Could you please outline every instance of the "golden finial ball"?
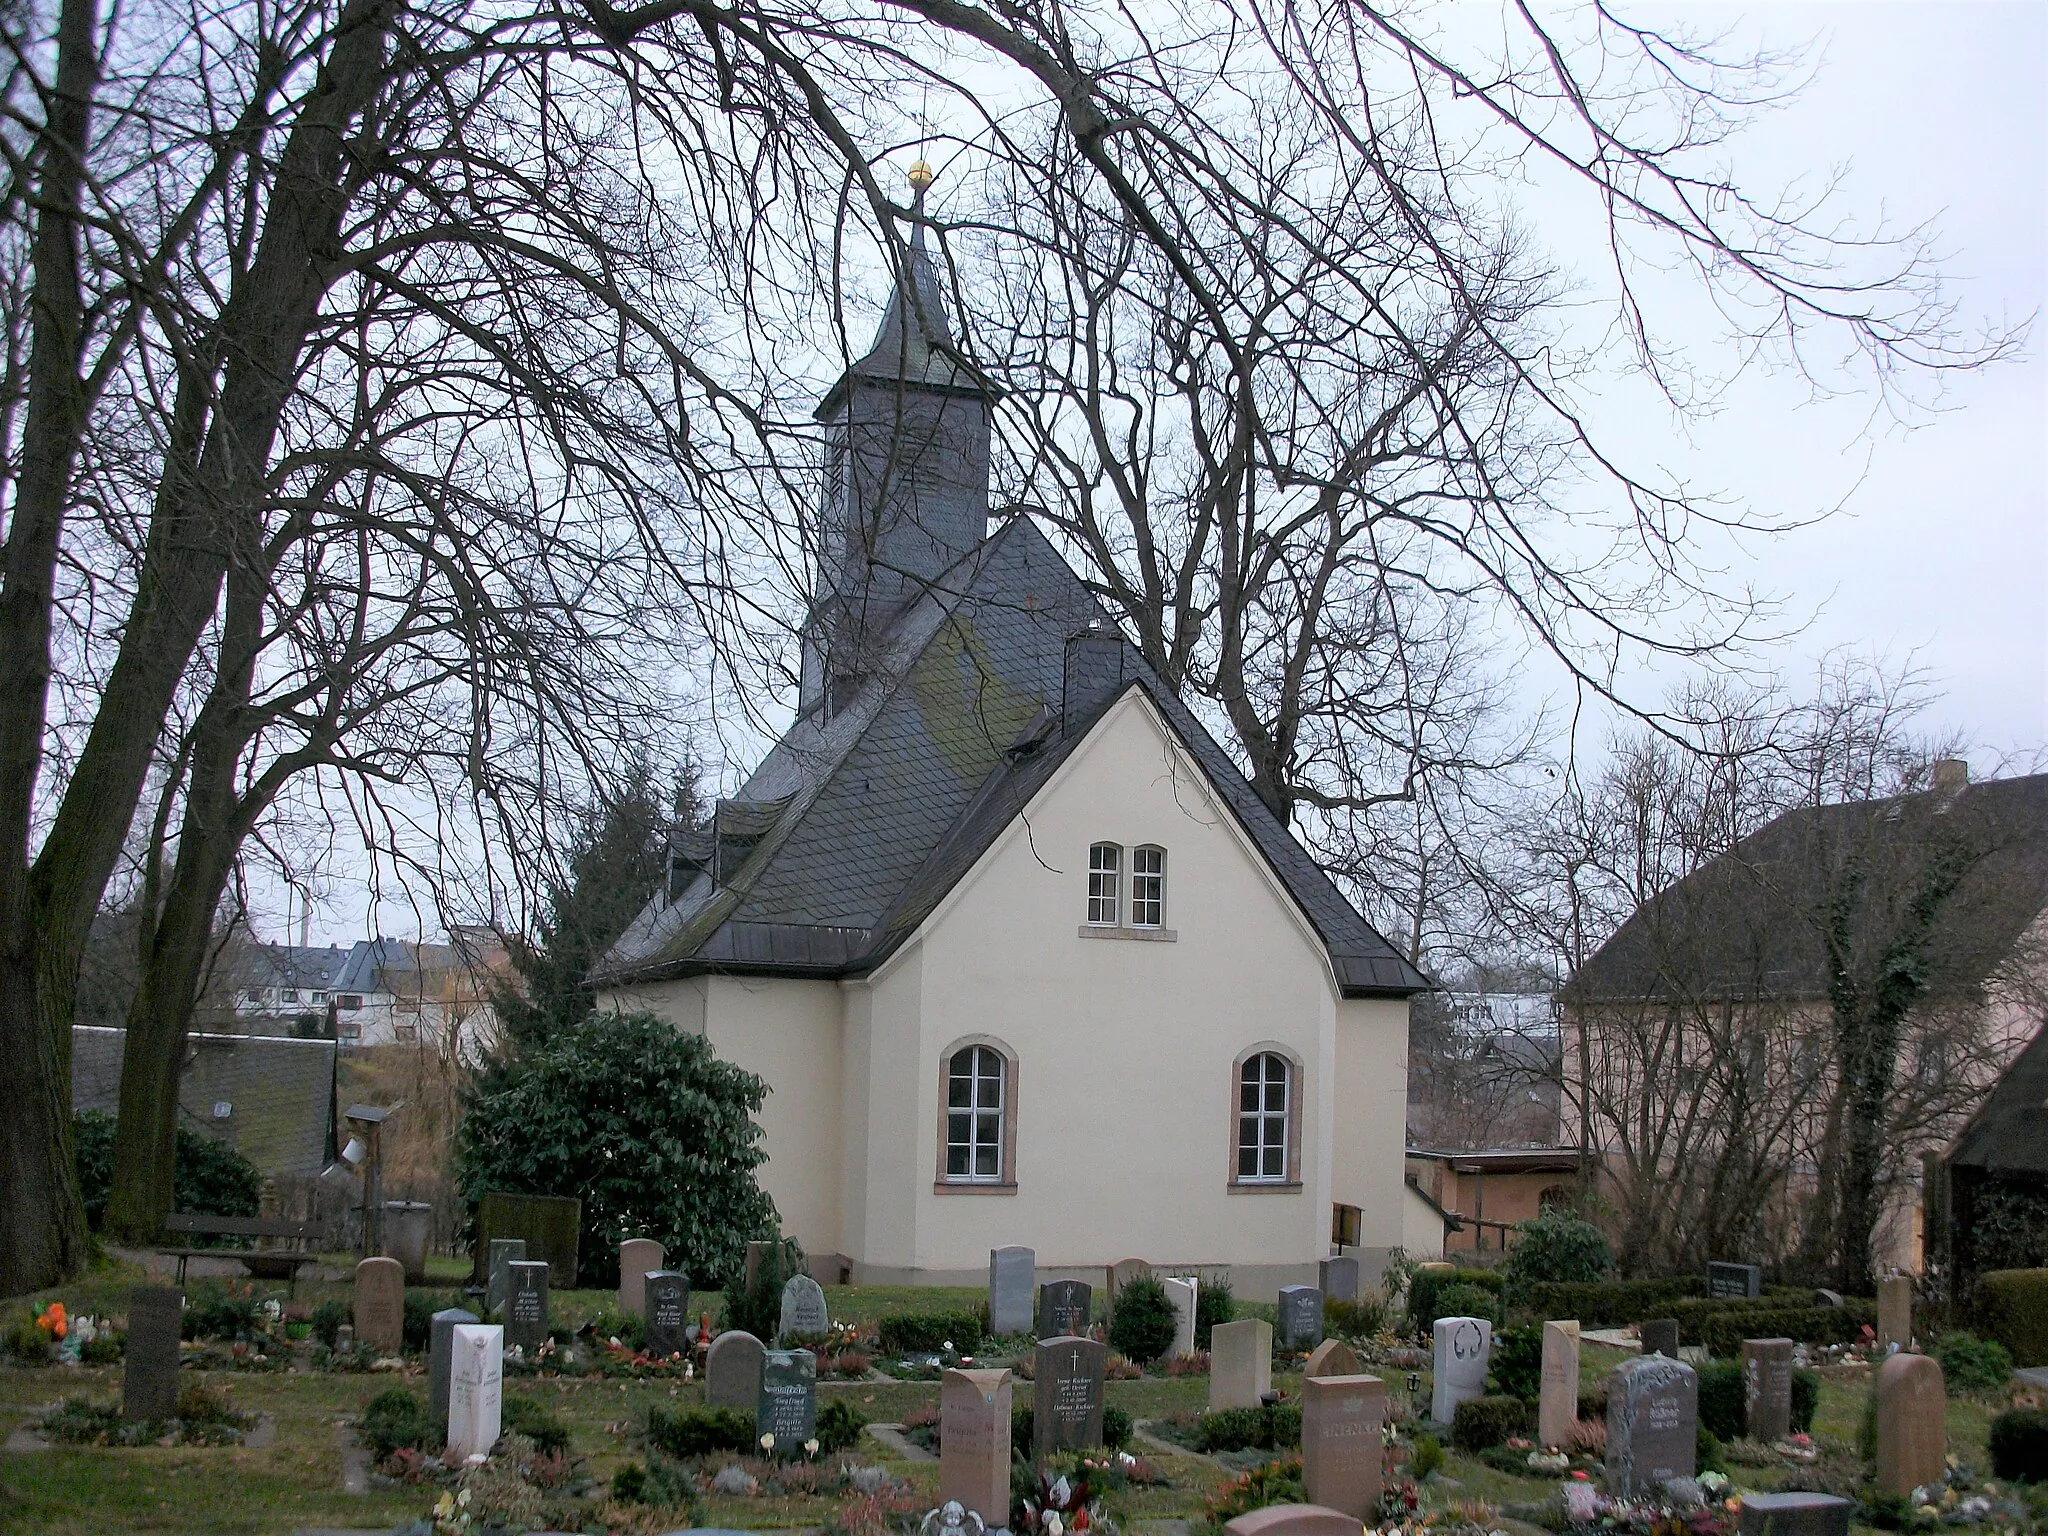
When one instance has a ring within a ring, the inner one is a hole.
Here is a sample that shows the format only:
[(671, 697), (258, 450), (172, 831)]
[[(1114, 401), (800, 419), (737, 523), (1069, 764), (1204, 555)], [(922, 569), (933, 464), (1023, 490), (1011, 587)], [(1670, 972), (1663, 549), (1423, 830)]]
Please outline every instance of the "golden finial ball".
[(912, 164), (907, 173), (907, 179), (915, 191), (920, 194), (926, 191), (935, 179), (935, 172), (928, 162), (921, 158)]

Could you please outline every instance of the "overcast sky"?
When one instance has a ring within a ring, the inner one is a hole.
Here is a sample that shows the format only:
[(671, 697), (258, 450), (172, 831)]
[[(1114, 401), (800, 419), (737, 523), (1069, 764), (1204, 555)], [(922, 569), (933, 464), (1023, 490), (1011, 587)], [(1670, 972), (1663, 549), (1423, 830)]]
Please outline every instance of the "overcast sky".
[[(1842, 505), (1843, 514), (1790, 535), (1749, 543), (1750, 577), (1812, 622), (1787, 648), (1786, 671), (1795, 675), (1831, 647), (1856, 646), (1900, 660), (1916, 655), (1944, 696), (1937, 723), (1974, 739), (1979, 773), (2009, 754), (2029, 755), (2048, 743), (2048, 376), (2038, 321), (2021, 360), (1951, 381), (1944, 410), (1910, 428), (1868, 422), (1868, 397), (1810, 406), (1787, 379), (1746, 381), (1715, 420), (1693, 430), (1689, 470), (1756, 508), (1788, 516)], [(1642, 6), (1631, 14), (1754, 23), (1774, 40), (1820, 39), (1824, 67), (1796, 104), (1763, 120), (1732, 146), (1738, 170), (1754, 182), (1847, 167), (1840, 206), (1867, 217), (1881, 211), (1903, 224), (1936, 219), (1961, 322), (2018, 321), (2048, 305), (2048, 6), (2038, 2)]]

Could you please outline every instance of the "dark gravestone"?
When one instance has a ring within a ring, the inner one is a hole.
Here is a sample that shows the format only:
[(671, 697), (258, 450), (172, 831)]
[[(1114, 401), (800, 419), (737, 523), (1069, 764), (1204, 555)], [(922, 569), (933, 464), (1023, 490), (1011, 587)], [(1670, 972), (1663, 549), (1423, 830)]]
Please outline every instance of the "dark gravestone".
[(1089, 1325), (1092, 1303), (1092, 1289), (1088, 1283), (1067, 1278), (1050, 1282), (1040, 1287), (1036, 1330), (1040, 1339), (1084, 1335)]
[(1762, 1272), (1760, 1266), (1722, 1262), (1710, 1262), (1707, 1267), (1709, 1295), (1715, 1298), (1742, 1299), (1755, 1299), (1761, 1296)]
[(1354, 1255), (1340, 1255), (1321, 1260), (1319, 1264), (1319, 1284), (1326, 1298), (1354, 1303), (1358, 1300), (1362, 1281), (1362, 1262)]
[(1815, 1492), (1745, 1493), (1742, 1498), (1740, 1536), (1817, 1536), (1848, 1536), (1850, 1515), (1854, 1505), (1847, 1499)]
[(467, 1309), (452, 1308), (434, 1312), (430, 1321), (429, 1356), (429, 1402), (431, 1419), (445, 1440), (450, 1390), (453, 1329), (459, 1325), (479, 1323), (479, 1319)]
[(1290, 1351), (1311, 1349), (1323, 1339), (1323, 1293), (1315, 1286), (1296, 1285), (1281, 1288), (1278, 1293), (1278, 1348)]
[(182, 1294), (175, 1287), (139, 1286), (130, 1289), (124, 1357), (122, 1415), (131, 1420), (161, 1420), (175, 1416), (178, 1391), (179, 1345), (182, 1328)]
[(1039, 1342), (1034, 1359), (1034, 1437), (1036, 1454), (1041, 1458), (1055, 1451), (1095, 1447), (1102, 1444), (1102, 1434), (1107, 1344), (1069, 1335)]
[(523, 1239), (494, 1238), (482, 1246), (485, 1257), (485, 1304), (487, 1316), (496, 1316), (504, 1306), (507, 1292), (506, 1266), (513, 1261), (521, 1261), (527, 1259), (526, 1246)]
[(717, 1335), (708, 1347), (705, 1365), (706, 1405), (744, 1409), (758, 1407), (763, 1365), (764, 1347), (761, 1341), (742, 1331), (730, 1330)]
[(803, 1457), (806, 1453), (806, 1443), (816, 1439), (816, 1355), (808, 1349), (772, 1350), (764, 1352), (756, 1417), (757, 1446), (764, 1437), (773, 1436), (772, 1442), (759, 1448), (776, 1457)]
[(1679, 1325), (1676, 1319), (1662, 1319), (1640, 1322), (1639, 1327), (1642, 1355), (1662, 1355), (1676, 1360), (1680, 1344), (1679, 1335)]
[(677, 1271), (659, 1270), (646, 1274), (644, 1293), (644, 1351), (655, 1359), (667, 1359), (678, 1354), (688, 1354), (691, 1347), (686, 1331), (690, 1323), (690, 1283), (687, 1275)]
[(1791, 1434), (1791, 1397), (1795, 1343), (1787, 1338), (1744, 1340), (1741, 1351), (1745, 1401), (1746, 1432), (1750, 1438), (1768, 1443)]
[(1672, 1479), (1692, 1476), (1695, 1466), (1697, 1431), (1697, 1375), (1689, 1364), (1661, 1355), (1648, 1355), (1623, 1362), (1609, 1376), (1605, 1469), (1609, 1492), (1619, 1498), (1639, 1498), (1653, 1493)]
[(550, 1267), (545, 1261), (513, 1261), (507, 1267), (507, 1293), (504, 1322), (506, 1345), (530, 1356), (547, 1340), (549, 1328), (549, 1291)]
[(487, 1256), (491, 1239), (516, 1238), (526, 1242), (524, 1258), (548, 1263), (551, 1271), (550, 1284), (557, 1289), (570, 1289), (576, 1286), (581, 1219), (581, 1200), (571, 1197), (557, 1197), (489, 1192), (479, 1202), (476, 1219), (478, 1254)]

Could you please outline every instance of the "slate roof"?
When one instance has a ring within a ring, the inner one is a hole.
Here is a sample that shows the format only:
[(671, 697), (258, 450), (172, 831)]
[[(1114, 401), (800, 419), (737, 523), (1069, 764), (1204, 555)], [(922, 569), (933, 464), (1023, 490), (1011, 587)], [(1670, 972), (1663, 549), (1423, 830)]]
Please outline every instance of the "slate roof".
[(1869, 801), (1798, 809), (1779, 817), (1640, 908), (1568, 983), (1563, 994), (1575, 1003), (1660, 997), (1768, 997), (1787, 1000), (1825, 999), (1829, 976), (1821, 917), (1832, 893), (1845, 891), (1855, 868), (1865, 873), (1851, 934), (1853, 961), (1868, 962), (1893, 933), (1933, 850), (1961, 849), (1968, 871), (1933, 923), (1924, 961), (1928, 992), (1935, 996), (1960, 996), (1990, 977), (2048, 905), (2048, 775), (2031, 775)]
[[(745, 858), (723, 883), (697, 869), (637, 917), (591, 979), (606, 985), (709, 972), (845, 978), (867, 974), (909, 937), (1057, 768), (1116, 697), (1135, 686), (1151, 700), (1322, 938), (1345, 996), (1408, 996), (1432, 984), (1373, 929), (1259, 799), (1224, 750), (1115, 629), (1075, 574), (1027, 516), (1018, 515), (909, 604), (884, 639), (884, 660), (848, 707), (828, 720), (806, 715), (772, 750), (736, 798), (751, 807), (781, 802)], [(1121, 680), (1082, 717), (1058, 729), (1068, 639), (1091, 627), (1114, 649)]]
[(1978, 1109), (1951, 1144), (1943, 1159), (1949, 1166), (1976, 1169), (1995, 1174), (2018, 1173), (2048, 1176), (2048, 1029), (2042, 1029), (2012, 1061)]
[[(192, 1033), (180, 1084), (180, 1124), (187, 1128), (231, 1143), (265, 1175), (317, 1175), (330, 1160), (336, 1050), (334, 1041), (232, 1034)], [(74, 1025), (72, 1091), (74, 1109), (117, 1114), (125, 1029)], [(231, 1107), (226, 1118), (215, 1118), (214, 1108), (223, 1102)]]
[(909, 289), (899, 280), (868, 352), (850, 364), (846, 374), (825, 395), (814, 413), (819, 420), (828, 419), (839, 406), (847, 381), (857, 376), (914, 388), (969, 394), (992, 393), (960, 365), (958, 349), (953, 342), (943, 284), (927, 249), (924, 225), (914, 228), (908, 259)]

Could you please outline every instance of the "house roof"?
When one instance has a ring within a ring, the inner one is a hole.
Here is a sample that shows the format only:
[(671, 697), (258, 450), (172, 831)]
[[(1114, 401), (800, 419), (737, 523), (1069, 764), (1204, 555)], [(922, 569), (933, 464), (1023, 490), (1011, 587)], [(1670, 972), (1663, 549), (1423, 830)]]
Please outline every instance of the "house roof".
[(1922, 961), (1927, 991), (1934, 996), (1964, 995), (1990, 977), (2048, 905), (2048, 775), (2031, 775), (1869, 801), (1802, 808), (1783, 814), (1641, 907), (1568, 983), (1563, 996), (1574, 1003), (1652, 998), (1763, 997), (1813, 1001), (1829, 996), (1830, 963), (1823, 922), (1831, 901), (1852, 901), (1848, 952), (1853, 966), (1871, 964), (1895, 936), (1932, 860), (1952, 854), (1962, 862), (1963, 877), (1935, 915)]
[[(336, 1045), (330, 1040), (194, 1032), (188, 1038), (187, 1057), (180, 1079), (180, 1125), (231, 1143), (265, 1175), (318, 1174), (327, 1164), (333, 1115)], [(118, 1112), (125, 1029), (80, 1025), (73, 1028), (72, 1102), (74, 1111)], [(225, 1117), (213, 1113), (219, 1105), (229, 1106)]]
[(2012, 1061), (1951, 1145), (1943, 1158), (1949, 1166), (1994, 1172), (2048, 1175), (2048, 1028), (2042, 1029)]
[[(1143, 692), (1315, 928), (1346, 996), (1407, 996), (1431, 984), (1370, 926), (1257, 796), (1214, 738), (1114, 628), (1082, 583), (1028, 517), (1019, 515), (910, 602), (883, 640), (884, 659), (849, 706), (830, 718), (806, 715), (782, 738), (729, 806), (744, 831), (726, 868), (692, 850), (707, 866), (642, 912), (592, 977), (610, 985), (716, 971), (826, 977), (866, 975), (908, 938), (1065, 760), (1097, 718), (1133, 687)], [(1061, 729), (1067, 643), (1091, 627), (1113, 653), (1120, 683)]]
[(1578, 1147), (1562, 1146), (1543, 1148), (1499, 1148), (1466, 1150), (1424, 1149), (1411, 1146), (1404, 1151), (1406, 1158), (1449, 1163), (1454, 1171), (1502, 1174), (1541, 1172), (1578, 1172), (1582, 1165), (1583, 1153)]

